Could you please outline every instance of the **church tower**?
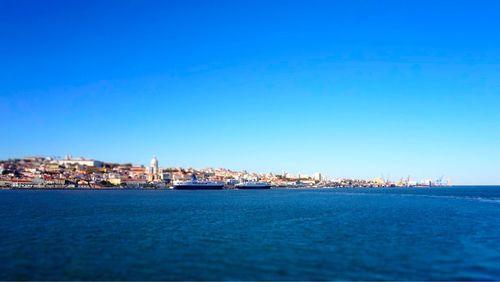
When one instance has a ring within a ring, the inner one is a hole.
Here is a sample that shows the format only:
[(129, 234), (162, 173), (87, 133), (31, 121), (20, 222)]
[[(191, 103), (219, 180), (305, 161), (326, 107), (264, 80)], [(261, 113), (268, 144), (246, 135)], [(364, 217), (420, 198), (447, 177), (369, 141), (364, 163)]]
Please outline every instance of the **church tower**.
[(158, 181), (160, 178), (160, 174), (158, 162), (158, 161), (155, 155), (150, 163), (150, 165), (148, 173), (148, 181), (152, 182), (154, 181)]

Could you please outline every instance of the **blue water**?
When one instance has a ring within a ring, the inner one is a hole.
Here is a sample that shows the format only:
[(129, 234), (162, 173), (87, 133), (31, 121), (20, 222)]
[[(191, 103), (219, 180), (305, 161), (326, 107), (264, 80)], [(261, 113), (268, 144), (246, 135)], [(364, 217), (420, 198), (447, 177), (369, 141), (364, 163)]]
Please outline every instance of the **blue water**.
[(0, 280), (326, 280), (500, 280), (500, 187), (457, 187), (426, 189), (334, 189), (312, 190), (225, 191), (81, 191), (24, 191), (8, 190), (0, 191)]

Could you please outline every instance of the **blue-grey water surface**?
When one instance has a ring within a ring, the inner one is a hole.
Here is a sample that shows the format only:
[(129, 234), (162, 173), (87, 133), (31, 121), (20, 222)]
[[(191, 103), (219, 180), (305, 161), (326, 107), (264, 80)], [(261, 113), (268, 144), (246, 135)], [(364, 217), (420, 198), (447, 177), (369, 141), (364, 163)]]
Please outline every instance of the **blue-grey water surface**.
[(337, 189), (248, 191), (226, 190), (221, 191), (123, 190), (29, 191), (9, 190), (0, 191), (0, 280), (500, 280), (500, 187), (455, 187), (451, 188), (387, 189)]

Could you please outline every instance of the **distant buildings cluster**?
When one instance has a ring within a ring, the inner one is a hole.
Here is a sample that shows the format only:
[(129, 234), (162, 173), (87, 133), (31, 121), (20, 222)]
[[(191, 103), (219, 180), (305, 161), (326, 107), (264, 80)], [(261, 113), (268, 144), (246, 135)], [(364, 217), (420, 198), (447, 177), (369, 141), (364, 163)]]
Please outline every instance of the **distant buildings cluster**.
[[(223, 181), (229, 189), (238, 183), (249, 181), (262, 181), (270, 183), (273, 187), (377, 187), (398, 186), (403, 187), (421, 185), (422, 183), (414, 183), (409, 180), (393, 183), (382, 179), (368, 180), (337, 179), (333, 180), (325, 179), (319, 171), (311, 176), (302, 174), (294, 175), (285, 172), (281, 174), (265, 173), (253, 173), (245, 171), (235, 171), (223, 168), (207, 168), (199, 169), (175, 167), (160, 168), (157, 157), (153, 157), (148, 167), (141, 165), (109, 163), (85, 158), (74, 158), (70, 155), (61, 159), (49, 157), (29, 157), (0, 161), (0, 187), (9, 188), (78, 188), (135, 187), (153, 187), (158, 188), (167, 187), (176, 181), (182, 181), (191, 179), (192, 175), (196, 175), (198, 179), (203, 179), (211, 181)], [(432, 181), (422, 185), (433, 185)]]

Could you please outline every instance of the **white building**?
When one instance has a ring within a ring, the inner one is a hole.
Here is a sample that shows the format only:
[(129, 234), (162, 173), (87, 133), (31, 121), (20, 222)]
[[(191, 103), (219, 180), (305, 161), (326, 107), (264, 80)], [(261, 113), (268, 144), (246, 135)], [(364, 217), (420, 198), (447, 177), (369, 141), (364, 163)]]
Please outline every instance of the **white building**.
[(314, 173), (314, 177), (313, 175), (314, 180), (318, 181), (322, 181), (322, 177), (321, 173), (318, 172)]
[(150, 167), (148, 169), (148, 181), (153, 182), (151, 181), (156, 181), (160, 180), (160, 173), (158, 161), (156, 157), (157, 156), (154, 156), (150, 163)]
[(73, 159), (71, 155), (67, 155), (64, 160), (57, 160), (56, 162), (60, 165), (79, 165), (86, 166), (101, 167), (103, 166), (103, 162), (91, 159), (86, 159), (82, 157)]

